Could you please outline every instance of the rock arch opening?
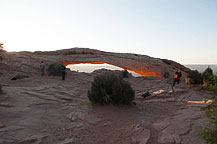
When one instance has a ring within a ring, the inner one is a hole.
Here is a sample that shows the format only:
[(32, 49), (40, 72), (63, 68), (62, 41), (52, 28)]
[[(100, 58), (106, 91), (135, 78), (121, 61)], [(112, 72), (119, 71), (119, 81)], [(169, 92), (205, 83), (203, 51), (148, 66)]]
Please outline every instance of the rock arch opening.
[(83, 64), (95, 64), (108, 65), (113, 66), (118, 68), (120, 69), (114, 69), (117, 70), (127, 70), (131, 72), (133, 76), (142, 76), (146, 77), (147, 76), (162, 77), (161, 75), (155, 72), (149, 71), (150, 70), (140, 69), (135, 69), (127, 67), (116, 65), (110, 63), (104, 62), (100, 62), (94, 61), (96, 62), (63, 62), (61, 63), (65, 65), (64, 66), (70, 67), (70, 65)]

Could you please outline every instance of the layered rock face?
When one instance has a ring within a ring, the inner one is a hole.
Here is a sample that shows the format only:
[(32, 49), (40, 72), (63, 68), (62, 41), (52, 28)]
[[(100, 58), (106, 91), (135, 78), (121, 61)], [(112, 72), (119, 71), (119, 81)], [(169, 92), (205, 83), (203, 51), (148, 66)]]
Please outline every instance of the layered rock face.
[(143, 76), (153, 76), (162, 77), (162, 74), (166, 72), (170, 72), (171, 74), (178, 70), (183, 72), (184, 74), (189, 71), (189, 69), (180, 64), (173, 61), (164, 59), (154, 58), (144, 55), (133, 54), (125, 53), (117, 53), (105, 52), (97, 50), (85, 48), (73, 48), (71, 49), (67, 49), (55, 51), (45, 52), (39, 52), (41, 51), (33, 52), (6, 52), (4, 51), (0, 53), (0, 59), (1, 67), (4, 67), (5, 71), (7, 68), (7, 72), (19, 71), (25, 73), (36, 73), (36, 69), (38, 69), (40, 62), (44, 61), (47, 65), (56, 62), (60, 62), (66, 65), (70, 64), (89, 63), (105, 63), (120, 67), (129, 70), (133, 71)]

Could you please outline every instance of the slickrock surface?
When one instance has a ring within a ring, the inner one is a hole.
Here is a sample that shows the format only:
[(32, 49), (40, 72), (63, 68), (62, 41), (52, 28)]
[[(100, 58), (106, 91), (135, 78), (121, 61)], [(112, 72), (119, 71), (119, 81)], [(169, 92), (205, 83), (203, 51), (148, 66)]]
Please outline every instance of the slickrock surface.
[[(56, 61), (55, 56), (48, 54), (46, 58), (40, 51), (37, 55), (26, 52), (23, 54), (16, 53), (8, 54), (4, 54), (3, 58), (0, 62), (0, 78), (0, 82), (3, 86), (3, 95), (0, 95), (0, 143), (5, 144), (205, 144), (204, 140), (199, 137), (199, 133), (210, 121), (205, 115), (201, 108), (208, 105), (207, 100), (214, 98), (214, 94), (206, 91), (201, 91), (199, 86), (186, 85), (183, 81), (178, 85), (176, 85), (174, 94), (167, 92), (169, 85), (166, 79), (155, 77), (136, 77), (130, 76), (124, 79), (130, 82), (132, 87), (135, 91), (136, 96), (135, 105), (130, 106), (100, 105), (92, 105), (87, 98), (87, 93), (95, 76), (109, 71), (107, 70), (99, 70), (89, 74), (67, 71), (66, 80), (62, 82), (61, 77), (45, 76), (40, 76), (39, 65), (41, 60), (46, 60), (46, 64)], [(12, 81), (10, 79), (17, 74), (25, 74), (30, 77), (22, 79)], [(153, 95), (146, 98), (140, 97), (147, 90)], [(119, 70), (114, 73), (120, 74)]]

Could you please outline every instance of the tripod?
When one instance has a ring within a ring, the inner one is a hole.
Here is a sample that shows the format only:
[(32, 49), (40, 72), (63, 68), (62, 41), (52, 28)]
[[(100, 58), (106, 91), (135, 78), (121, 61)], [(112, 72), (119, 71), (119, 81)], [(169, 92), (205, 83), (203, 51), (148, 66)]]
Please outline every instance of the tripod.
[(170, 92), (170, 88), (172, 91), (172, 93), (175, 97), (175, 93), (173, 85), (173, 79), (169, 79), (171, 80), (167, 81), (167, 84), (169, 84), (167, 90), (164, 95), (165, 97), (166, 95), (167, 94)]

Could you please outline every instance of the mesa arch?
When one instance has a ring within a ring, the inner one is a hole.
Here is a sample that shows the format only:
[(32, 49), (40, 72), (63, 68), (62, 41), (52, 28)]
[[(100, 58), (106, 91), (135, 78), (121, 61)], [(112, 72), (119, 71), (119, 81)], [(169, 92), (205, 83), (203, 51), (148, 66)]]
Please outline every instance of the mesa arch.
[(61, 62), (64, 66), (76, 64), (109, 64), (117, 67), (124, 68), (122, 69), (133, 71), (138, 74), (142, 76), (152, 76), (161, 77), (163, 76), (155, 72), (150, 71), (143, 69), (133, 69), (128, 67), (120, 66), (106, 62), (99, 62), (95, 61), (97, 62)]
[(64, 66), (71, 64), (79, 64), (83, 63), (96, 64), (102, 64), (104, 63), (119, 67), (124, 69), (133, 71), (143, 76), (149, 76), (162, 77), (163, 73), (168, 72), (172, 74), (173, 73), (178, 70), (182, 71), (184, 75), (189, 71), (189, 69), (178, 63), (170, 60), (164, 59), (154, 58), (149, 56), (136, 54), (126, 53), (121, 53), (105, 52), (97, 50), (85, 48), (73, 48), (71, 49), (61, 50), (56, 52), (61, 55), (65, 57), (59, 61), (66, 65)]
[(27, 51), (21, 52), (12, 52), (0, 51), (0, 68), (4, 66), (2, 73), (6, 71), (12, 75), (14, 75), (15, 71), (19, 71), (20, 73), (33, 74), (38, 74), (38, 72), (40, 61), (44, 61), (47, 66), (53, 63), (57, 62), (61, 62), (65, 65), (74, 64), (86, 63), (97, 64), (101, 64), (105, 63), (125, 69), (133, 71), (143, 76), (151, 76), (162, 77), (163, 73), (168, 72), (172, 74), (173, 73), (178, 70), (182, 71), (184, 76), (189, 69), (182, 65), (176, 62), (170, 60), (155, 58), (145, 55), (134, 54), (128, 53), (121, 53), (105, 52), (93, 49), (85, 48), (72, 48), (70, 49), (66, 49), (54, 51), (47, 51), (25, 52)]

